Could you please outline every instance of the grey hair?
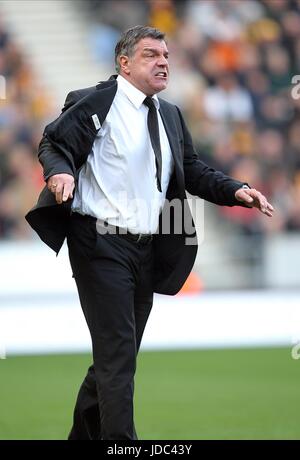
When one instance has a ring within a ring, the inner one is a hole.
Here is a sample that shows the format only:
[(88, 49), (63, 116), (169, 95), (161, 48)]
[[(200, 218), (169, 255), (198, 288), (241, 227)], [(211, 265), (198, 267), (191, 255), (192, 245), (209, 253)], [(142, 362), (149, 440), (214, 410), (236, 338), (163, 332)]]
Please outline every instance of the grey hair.
[(159, 40), (165, 40), (165, 34), (158, 29), (152, 27), (139, 25), (125, 31), (116, 45), (115, 50), (115, 67), (118, 74), (120, 71), (120, 67), (118, 59), (120, 55), (124, 55), (130, 57), (134, 54), (136, 44), (142, 39), (148, 37)]

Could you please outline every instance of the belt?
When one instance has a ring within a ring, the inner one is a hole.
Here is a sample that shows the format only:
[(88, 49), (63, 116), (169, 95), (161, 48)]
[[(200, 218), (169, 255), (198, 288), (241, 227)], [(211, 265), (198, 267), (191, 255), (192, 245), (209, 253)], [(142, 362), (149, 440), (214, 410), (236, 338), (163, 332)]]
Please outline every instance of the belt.
[(148, 244), (152, 242), (153, 238), (153, 234), (132, 233), (125, 229), (117, 226), (112, 225), (107, 222), (88, 215), (82, 215), (76, 212), (73, 212), (72, 215), (73, 218), (83, 220), (90, 220), (96, 223), (96, 227), (99, 234), (110, 234), (117, 235), (123, 238), (135, 243)]
[[(153, 235), (149, 234), (134, 234), (129, 232), (125, 233), (118, 233), (118, 231), (119, 227), (115, 227), (117, 230), (117, 235), (122, 237), (128, 240), (136, 243), (147, 244), (151, 243), (153, 239)], [(121, 230), (124, 231), (124, 229)]]
[[(97, 229), (100, 234), (116, 234), (121, 237), (130, 241), (137, 243), (146, 244), (150, 243), (153, 239), (153, 235), (151, 234), (133, 233), (124, 228), (112, 225), (107, 222), (100, 219), (97, 219), (97, 221), (96, 225)], [(103, 228), (103, 232), (98, 230), (102, 230)]]

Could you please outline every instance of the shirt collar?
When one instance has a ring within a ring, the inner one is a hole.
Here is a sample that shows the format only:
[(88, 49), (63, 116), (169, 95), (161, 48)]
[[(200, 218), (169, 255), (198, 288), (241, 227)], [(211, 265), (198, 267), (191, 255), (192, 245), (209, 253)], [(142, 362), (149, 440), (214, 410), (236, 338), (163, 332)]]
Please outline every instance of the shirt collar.
[[(127, 97), (134, 106), (138, 109), (141, 107), (146, 96), (145, 94), (133, 85), (121, 75), (118, 75), (117, 79), (118, 85), (118, 90), (121, 90)], [(159, 101), (157, 96), (156, 94), (152, 96), (156, 109), (159, 109)]]

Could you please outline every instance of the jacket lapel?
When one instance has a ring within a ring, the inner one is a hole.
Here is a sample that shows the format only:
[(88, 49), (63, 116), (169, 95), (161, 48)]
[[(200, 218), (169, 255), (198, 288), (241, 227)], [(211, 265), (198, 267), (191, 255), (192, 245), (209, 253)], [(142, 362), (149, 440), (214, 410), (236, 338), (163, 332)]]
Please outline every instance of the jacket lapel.
[(86, 102), (85, 109), (90, 118), (95, 114), (97, 115), (101, 126), (105, 120), (105, 119), (110, 108), (116, 93), (117, 89), (117, 82), (115, 78), (111, 77), (108, 81), (98, 84), (93, 92), (86, 97), (85, 104)]
[(176, 177), (180, 193), (184, 199), (185, 195), (185, 192), (183, 164), (183, 160), (181, 150), (182, 148), (180, 142), (180, 135), (177, 128), (176, 123), (172, 114), (169, 108), (165, 105), (160, 98), (160, 107), (159, 111), (162, 119), (169, 142), (172, 154), (174, 161)]

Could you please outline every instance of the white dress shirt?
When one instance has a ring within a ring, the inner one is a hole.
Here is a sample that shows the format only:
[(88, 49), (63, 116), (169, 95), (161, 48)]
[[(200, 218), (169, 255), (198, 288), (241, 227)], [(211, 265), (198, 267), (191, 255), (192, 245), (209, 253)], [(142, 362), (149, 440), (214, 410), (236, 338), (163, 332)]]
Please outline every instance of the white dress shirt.
[[(143, 104), (146, 95), (139, 90), (120, 75), (117, 77), (118, 87), (115, 97), (105, 120), (95, 139), (92, 149), (80, 172), (72, 206), (72, 210), (84, 215), (86, 214), (120, 227), (125, 228), (133, 233), (155, 233), (158, 227), (159, 215), (164, 203), (167, 189), (174, 164), (168, 139), (159, 112), (158, 116), (162, 159), (162, 192), (157, 191), (155, 157), (152, 147), (147, 125), (148, 108)], [(159, 100), (155, 94), (153, 97), (156, 108), (159, 109)]]

